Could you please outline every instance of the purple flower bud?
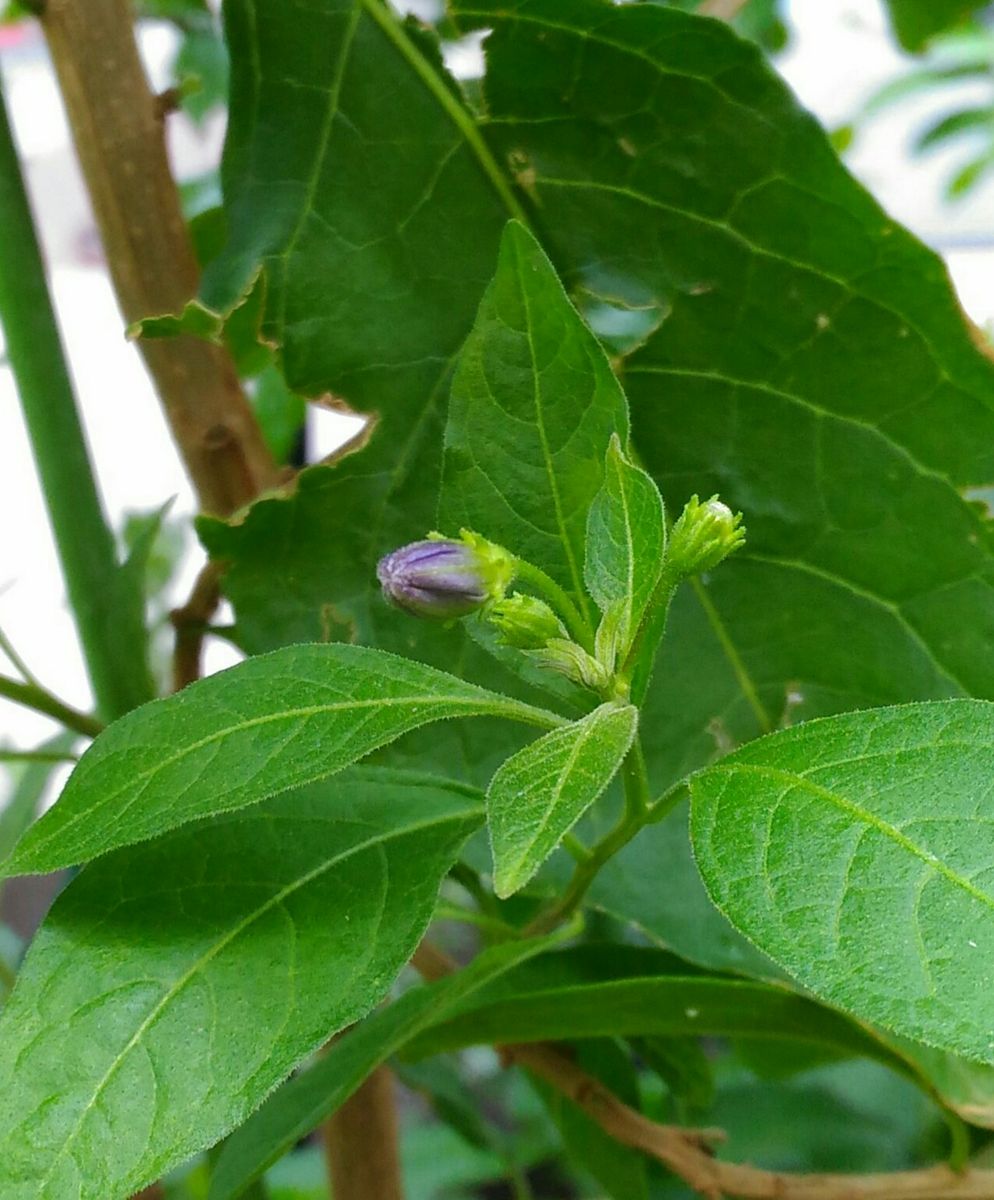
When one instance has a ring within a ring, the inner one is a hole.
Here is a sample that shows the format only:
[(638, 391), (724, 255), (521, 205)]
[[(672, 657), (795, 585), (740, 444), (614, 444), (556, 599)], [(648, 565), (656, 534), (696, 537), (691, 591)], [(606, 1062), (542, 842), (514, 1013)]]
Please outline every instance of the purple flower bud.
[(439, 620), (451, 620), (472, 613), (495, 597), (486, 562), (477, 546), (465, 540), (429, 539), (404, 546), (384, 556), (378, 564), (377, 575), (385, 595), (394, 604), (415, 616)]

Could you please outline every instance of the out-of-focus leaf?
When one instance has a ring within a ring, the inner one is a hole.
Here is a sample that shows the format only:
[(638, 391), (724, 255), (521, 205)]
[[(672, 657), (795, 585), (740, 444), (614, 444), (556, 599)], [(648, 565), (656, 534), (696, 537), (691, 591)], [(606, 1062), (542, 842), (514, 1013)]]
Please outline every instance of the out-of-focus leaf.
[(936, 35), (964, 22), (970, 17), (987, 7), (989, 0), (885, 0), (895, 33), (904, 48), (914, 52), (923, 51), (927, 42)]

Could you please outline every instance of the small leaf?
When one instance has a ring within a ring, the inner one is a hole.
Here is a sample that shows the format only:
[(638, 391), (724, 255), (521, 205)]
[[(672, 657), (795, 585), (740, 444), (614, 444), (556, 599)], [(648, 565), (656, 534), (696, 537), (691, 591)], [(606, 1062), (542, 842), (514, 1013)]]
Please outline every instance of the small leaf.
[(533, 955), (549, 948), (564, 936), (562, 931), (547, 938), (511, 942), (482, 952), (468, 967), (437, 983), (407, 992), (396, 1002), (370, 1016), (362, 1025), (338, 1042), (307, 1071), (287, 1082), (252, 1118), (226, 1141), (213, 1173), (209, 1200), (234, 1200), (274, 1162), (338, 1108), (374, 1068), (404, 1047), (412, 1038), (447, 1016), (457, 1005)]
[(746, 935), (811, 991), (835, 1005), (907, 1037), (987, 1063), (994, 1063), (994, 1022), (991, 1015), (991, 962), (994, 951), (994, 832), (990, 799), (994, 760), (994, 705), (982, 701), (953, 700), (881, 709), (810, 722), (750, 744), (697, 775), (692, 782), (692, 835), (698, 863), (713, 900)]
[(48, 871), (86, 861), (119, 846), (140, 841), (198, 818), (243, 807), (285, 790), (325, 778), (412, 729), (443, 718), (480, 715), (502, 716), (555, 727), (561, 719), (525, 704), (510, 700), (418, 663), (365, 647), (336, 644), (295, 646), (256, 657), (128, 714), (102, 734), (84, 755), (56, 805), (28, 831), (3, 869), (7, 875)]
[(471, 528), (546, 570), (584, 611), (589, 608), (582, 577), (587, 512), (603, 480), (605, 454), (611, 434), (620, 433), (627, 440), (628, 423), (626, 401), (605, 353), (567, 297), (547, 257), (531, 233), (517, 222), (508, 222), (502, 242), (496, 275), (481, 303), (475, 326), (461, 353), (451, 391), (439, 522), (443, 529)]
[(654, 480), (626, 458), (617, 435), (613, 435), (607, 453), (603, 485), (591, 504), (588, 516), (584, 575), (587, 588), (605, 614), (613, 604), (622, 603), (622, 612), (618, 638), (622, 650), (627, 649), (638, 628), (660, 576), (665, 548), (665, 531), (662, 501)]
[(495, 889), (499, 897), (508, 897), (527, 883), (564, 836), (610, 783), (631, 745), (637, 728), (638, 712), (633, 706), (620, 706), (608, 702), (584, 718), (540, 738), (504, 762), (494, 776), (487, 794), (487, 811), (495, 873)]
[(0, 1019), (0, 1192), (6, 1200), (121, 1200), (239, 1124), (305, 1055), (374, 1006), (417, 945), (432, 914), (440, 880), (482, 815), (478, 797), (434, 781), (363, 768), (334, 781), (116, 853), (85, 869), (58, 899), (26, 958), (15, 990)]

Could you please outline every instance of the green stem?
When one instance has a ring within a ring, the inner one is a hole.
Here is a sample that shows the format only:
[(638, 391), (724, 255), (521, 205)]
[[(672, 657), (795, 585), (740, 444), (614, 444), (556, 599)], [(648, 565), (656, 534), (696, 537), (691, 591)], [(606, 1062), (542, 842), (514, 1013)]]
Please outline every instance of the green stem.
[(543, 596), (563, 620), (573, 639), (589, 653), (593, 654), (594, 644), (593, 631), (577, 607), (562, 587), (541, 569), (526, 561), (518, 559), (516, 563), (516, 578), (529, 585)]
[(523, 935), (528, 937), (546, 934), (571, 916), (582, 903), (590, 886), (604, 865), (637, 835), (646, 825), (662, 819), (679, 800), (685, 787), (684, 780), (677, 783), (655, 803), (650, 803), (643, 753), (637, 738), (621, 767), (625, 794), (625, 811), (614, 829), (594, 846), (585, 860), (577, 864), (572, 877), (561, 897), (526, 928)]
[(69, 752), (57, 752), (35, 751), (0, 749), (0, 762), (54, 764), (78, 761), (78, 756)]
[(0, 675), (0, 695), (15, 702), (51, 717), (70, 729), (91, 738), (96, 737), (102, 730), (104, 726), (99, 720), (68, 705), (40, 686)]
[(152, 685), (148, 669), (141, 606), (126, 575), (119, 568), (113, 539), (102, 512), (46, 281), (44, 268), (0, 84), (0, 296), (0, 314), (7, 347), (71, 605), (98, 708), (106, 718), (116, 717), (152, 697)]

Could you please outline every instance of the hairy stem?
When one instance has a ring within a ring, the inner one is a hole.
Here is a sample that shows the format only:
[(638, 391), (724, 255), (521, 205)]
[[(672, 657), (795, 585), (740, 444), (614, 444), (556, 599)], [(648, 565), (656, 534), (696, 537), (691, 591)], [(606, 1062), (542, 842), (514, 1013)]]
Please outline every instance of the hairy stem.
[(0, 314), (10, 360), (78, 634), (99, 710), (111, 719), (150, 699), (153, 689), (146, 656), (146, 639), (140, 603), (133, 593), (133, 585), (119, 567), (113, 538), (102, 511), (47, 285), (41, 254), (0, 86), (0, 298)]
[(66, 704), (51, 693), (36, 684), (31, 684), (0, 675), (0, 695), (24, 706), (57, 720), (67, 728), (91, 738), (96, 737), (103, 729), (102, 723), (97, 719)]
[(563, 620), (572, 638), (589, 653), (593, 653), (594, 646), (593, 635), (588, 623), (564, 589), (545, 572), (525, 560), (517, 560), (516, 577), (530, 586), (543, 597)]
[[(166, 155), (163, 133), (163, 107), (149, 89), (137, 50), (129, 0), (45, 0), (42, 20), (120, 305), (128, 324), (150, 315), (179, 311), (198, 289), (198, 269)], [(253, 500), (260, 490), (275, 482), (277, 473), (226, 350), (191, 336), (140, 342), (140, 347), (161, 399), (176, 442), (203, 506), (209, 512), (226, 516)]]

